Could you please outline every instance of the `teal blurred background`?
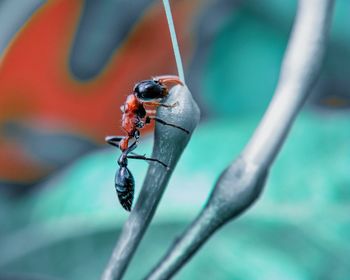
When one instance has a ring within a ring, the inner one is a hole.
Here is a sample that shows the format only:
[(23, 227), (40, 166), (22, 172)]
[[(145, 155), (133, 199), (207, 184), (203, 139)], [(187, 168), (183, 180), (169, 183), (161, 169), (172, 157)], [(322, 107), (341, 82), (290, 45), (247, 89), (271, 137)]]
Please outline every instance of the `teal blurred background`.
[[(264, 192), (256, 204), (238, 219), (218, 231), (178, 275), (174, 279), (350, 279), (350, 224), (348, 215), (350, 208), (350, 133), (349, 124), (350, 92), (350, 32), (349, 1), (337, 0), (328, 49), (322, 73), (307, 104), (297, 120), (271, 171)], [(175, 23), (181, 33), (181, 13), (192, 16), (186, 27), (189, 35), (179, 42), (185, 50), (185, 72), (190, 88), (201, 107), (203, 117), (176, 169), (161, 202), (154, 219), (126, 274), (125, 279), (141, 279), (156, 263), (173, 241), (199, 212), (221, 171), (239, 154), (256, 127), (272, 96), (278, 79), (279, 69), (297, 7), (295, 0), (195, 1), (190, 4), (184, 0), (172, 1)], [(0, 279), (98, 279), (108, 260), (122, 226), (128, 215), (117, 202), (113, 183), (118, 153), (102, 144), (103, 136), (119, 128), (117, 117), (111, 121), (114, 126), (92, 132), (65, 127), (44, 142), (39, 150), (46, 160), (55, 160), (60, 163), (38, 175), (18, 180), (4, 172), (7, 158), (0, 153), (3, 169), (0, 197)], [(74, 44), (71, 48), (67, 72), (71, 73), (76, 83), (87, 83), (95, 79), (110, 64), (114, 63), (112, 54), (121, 56), (116, 65), (126, 56), (137, 55), (137, 48), (128, 54), (130, 33), (145, 25), (145, 17), (152, 19), (153, 9), (162, 9), (158, 1), (134, 1), (139, 5), (121, 6), (123, 1), (107, 1), (102, 4), (97, 1), (85, 0), (83, 4)], [(37, 124), (36, 129), (42, 129), (39, 134), (18, 128), (27, 127), (26, 119), (22, 119), (8, 129), (13, 117), (4, 113), (1, 119), (2, 143), (21, 134), (26, 140), (35, 142), (38, 136), (53, 132)], [(22, 12), (18, 24), (27, 25), (38, 12), (44, 13), (46, 1), (32, 1), (31, 13)], [(136, 192), (138, 193), (148, 165), (142, 162), (130, 162), (130, 167), (136, 179)], [(142, 62), (148, 66), (137, 75), (155, 75), (154, 71), (170, 71), (175, 68), (158, 67), (148, 61), (157, 57), (157, 50)], [(0, 30), (0, 38), (4, 45), (0, 58), (4, 61), (16, 44)], [(10, 95), (4, 86), (8, 81), (4, 62), (0, 67), (0, 96)], [(152, 147), (152, 134), (148, 133), (137, 152), (150, 154)], [(0, 4), (0, 11), (18, 11), (21, 1), (15, 1), (19, 5), (8, 5), (10, 0), (3, 0)], [(126, 80), (124, 84), (137, 82), (127, 75), (117, 72)], [(113, 86), (122, 101), (127, 92), (120, 92), (118, 84)], [(109, 112), (109, 107), (96, 106), (93, 110)], [(12, 36), (19, 36), (22, 29), (13, 27)], [(140, 36), (138, 45), (151, 39)], [(16, 173), (21, 177), (21, 165), (17, 165)], [(88, 49), (85, 54), (78, 46)], [(17, 149), (25, 145), (19, 141)], [(76, 155), (62, 157), (64, 153)], [(114, 113), (106, 113), (109, 118)], [(130, 17), (122, 16), (128, 12)]]

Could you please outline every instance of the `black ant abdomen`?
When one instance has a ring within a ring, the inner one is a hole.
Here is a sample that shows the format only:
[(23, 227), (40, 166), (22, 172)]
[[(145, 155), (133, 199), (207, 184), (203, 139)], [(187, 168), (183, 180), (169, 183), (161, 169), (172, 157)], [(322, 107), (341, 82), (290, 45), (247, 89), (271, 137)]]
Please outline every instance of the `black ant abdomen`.
[(133, 176), (129, 169), (125, 166), (121, 166), (118, 170), (115, 176), (115, 186), (118, 197), (119, 200), (124, 209), (128, 211), (131, 211), (131, 207), (133, 202), (134, 194), (135, 181)]

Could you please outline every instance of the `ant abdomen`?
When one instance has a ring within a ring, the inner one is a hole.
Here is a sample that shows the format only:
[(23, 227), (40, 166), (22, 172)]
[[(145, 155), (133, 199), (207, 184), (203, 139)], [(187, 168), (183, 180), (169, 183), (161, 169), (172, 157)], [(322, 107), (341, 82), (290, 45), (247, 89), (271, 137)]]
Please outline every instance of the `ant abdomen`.
[(135, 183), (134, 178), (132, 174), (128, 168), (124, 166), (121, 166), (117, 172), (115, 178), (115, 186), (116, 190), (120, 203), (123, 207), (126, 210), (130, 212), (133, 201), (134, 193), (134, 189)]

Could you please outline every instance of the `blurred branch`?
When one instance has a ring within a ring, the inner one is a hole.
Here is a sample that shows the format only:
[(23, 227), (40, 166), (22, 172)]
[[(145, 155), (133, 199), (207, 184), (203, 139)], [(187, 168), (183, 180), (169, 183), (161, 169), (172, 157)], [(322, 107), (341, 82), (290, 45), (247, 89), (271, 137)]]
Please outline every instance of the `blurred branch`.
[(269, 166), (277, 155), (296, 116), (310, 92), (320, 72), (326, 46), (326, 41), (332, 13), (333, 0), (299, 0), (297, 16), (282, 65), (279, 81), (273, 98), (259, 126), (243, 152), (244, 157), (248, 160), (258, 165)]
[[(172, 127), (162, 125), (157, 123), (155, 131), (155, 137), (152, 157), (160, 160), (168, 165), (171, 169), (169, 171), (156, 163), (151, 163), (139, 196), (134, 208), (124, 226), (118, 241), (108, 264), (102, 277), (102, 280), (121, 279), (156, 210), (158, 204), (173, 171), (179, 159), (191, 136), (183, 131)], [(200, 114), (199, 109), (186, 86), (175, 86), (171, 91), (165, 103), (170, 104), (178, 103), (178, 105), (171, 109), (162, 107), (158, 109), (157, 116), (169, 123), (175, 124), (188, 130), (192, 133), (199, 121)]]
[(282, 65), (279, 81), (273, 98), (263, 118), (251, 139), (241, 154), (222, 174), (217, 182), (209, 200), (199, 215), (185, 232), (169, 250), (166, 255), (155, 268), (146, 278), (151, 279), (168, 279), (178, 271), (189, 259), (220, 226), (235, 218), (252, 204), (259, 195), (263, 187), (269, 169), (280, 149), (296, 116), (310, 92), (320, 72), (325, 50), (327, 34), (329, 29), (334, 0), (300, 0), (296, 18), (291, 36)]

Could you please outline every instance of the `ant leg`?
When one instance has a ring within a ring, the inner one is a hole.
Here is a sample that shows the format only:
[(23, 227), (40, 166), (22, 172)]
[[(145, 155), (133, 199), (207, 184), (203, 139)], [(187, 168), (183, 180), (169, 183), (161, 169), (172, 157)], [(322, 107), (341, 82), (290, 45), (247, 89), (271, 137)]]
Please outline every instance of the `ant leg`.
[[(136, 130), (134, 134), (135, 141), (138, 142), (139, 138), (140, 138), (140, 134), (139, 130)], [(142, 126), (143, 128), (144, 124), (142, 121)]]
[(161, 119), (154, 116), (147, 116), (146, 119), (145, 123), (148, 124), (152, 119), (164, 125), (165, 125), (177, 128), (183, 131), (188, 134), (189, 134), (191, 133), (187, 130), (181, 127), (174, 124), (172, 124), (168, 123)]
[(125, 137), (123, 136), (106, 136), (105, 139), (106, 142), (111, 145), (119, 148), (119, 142)]
[(153, 77), (153, 80), (156, 81), (160, 82), (161, 83), (174, 83), (178, 84), (183, 85), (183, 83), (179, 78), (178, 76), (172, 75), (165, 75), (161, 76)]
[(126, 155), (127, 155), (132, 152), (132, 151), (136, 149), (138, 142), (136, 141), (132, 143), (123, 153)]
[(128, 155), (127, 158), (130, 159), (138, 159), (148, 161), (152, 161), (157, 162), (162, 165), (168, 170), (170, 170), (170, 169), (166, 164), (161, 161), (157, 159), (147, 157), (143, 155), (139, 155), (132, 153), (135, 155)]
[(105, 137), (105, 140), (107, 143), (120, 149), (124, 152), (128, 152), (127, 153), (135, 149), (137, 145), (140, 135), (138, 134), (137, 134), (133, 136), (135, 140), (136, 141), (129, 146), (128, 147), (129, 140), (133, 137), (127, 136), (109, 136)]
[(126, 160), (129, 156), (128, 154), (130, 153), (135, 154), (132, 151), (137, 148), (137, 143), (136, 141), (134, 142), (128, 147), (124, 150), (123, 149), (122, 153), (119, 158), (118, 161), (119, 166), (126, 166), (127, 164)]
[(155, 110), (146, 110), (146, 114), (149, 115), (156, 115), (157, 111)]
[(180, 103), (176, 102), (172, 104), (166, 104), (158, 102), (143, 102), (143, 104), (150, 106), (164, 107), (168, 108), (172, 108), (178, 106), (178, 104)]

